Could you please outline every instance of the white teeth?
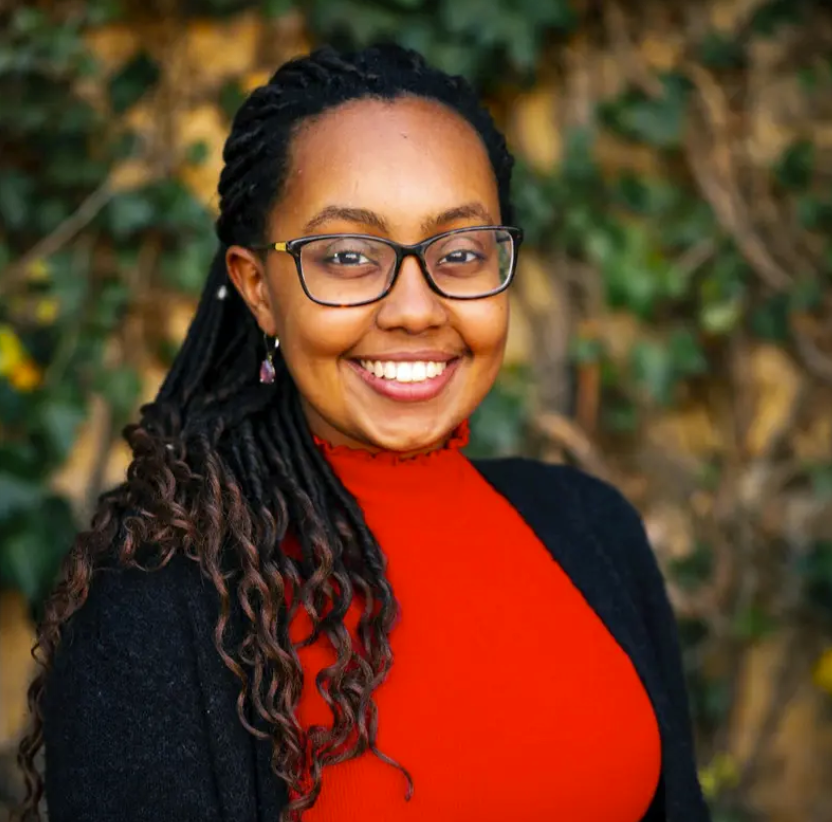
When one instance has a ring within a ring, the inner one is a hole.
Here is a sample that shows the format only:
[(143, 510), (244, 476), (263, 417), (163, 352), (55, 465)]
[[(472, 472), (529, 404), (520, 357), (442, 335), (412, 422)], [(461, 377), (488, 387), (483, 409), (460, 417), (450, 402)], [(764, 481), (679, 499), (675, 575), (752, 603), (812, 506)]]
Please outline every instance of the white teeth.
[(400, 362), (397, 366), (396, 380), (400, 382), (409, 382), (413, 381), (412, 367), (410, 363), (406, 362)]
[(362, 360), (361, 366), (378, 378), (406, 383), (413, 382), (420, 382), (437, 377), (442, 374), (447, 366), (447, 362), (429, 362), (419, 361), (413, 362), (391, 361), (376, 361)]

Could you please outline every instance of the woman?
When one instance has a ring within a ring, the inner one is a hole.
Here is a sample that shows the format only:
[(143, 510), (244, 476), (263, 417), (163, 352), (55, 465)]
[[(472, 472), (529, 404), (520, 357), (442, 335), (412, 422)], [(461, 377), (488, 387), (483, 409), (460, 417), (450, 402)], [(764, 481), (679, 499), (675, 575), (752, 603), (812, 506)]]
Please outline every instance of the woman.
[(103, 499), (91, 529), (74, 544), (39, 637), (49, 668), (32, 688), (42, 718), (21, 752), (37, 793), (32, 760), (42, 735), (46, 754), (45, 794), (53, 822), (121, 820), (397, 820), (625, 822), (708, 819), (698, 784), (673, 616), (637, 514), (614, 489), (575, 470), (516, 459), (471, 464), (461, 453), (469, 417), (492, 386), (501, 364), (508, 327), (508, 295), (522, 233), (511, 225), (509, 194), (512, 159), (501, 136), (465, 82), (432, 69), (414, 53), (385, 46), (345, 56), (326, 49), (285, 65), (240, 108), (225, 148), (217, 228), (221, 246), (187, 339), (156, 400), (126, 434), (135, 454), (126, 482)]

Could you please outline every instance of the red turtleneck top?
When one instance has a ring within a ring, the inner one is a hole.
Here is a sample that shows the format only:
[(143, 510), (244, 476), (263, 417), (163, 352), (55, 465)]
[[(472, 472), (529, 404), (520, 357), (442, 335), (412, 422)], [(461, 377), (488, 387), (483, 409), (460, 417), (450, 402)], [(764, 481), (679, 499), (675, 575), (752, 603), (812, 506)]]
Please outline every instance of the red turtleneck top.
[[(359, 503), (388, 561), (387, 574), (401, 608), (401, 620), (390, 635), (395, 660), (388, 678), (374, 694), (379, 713), (378, 748), (408, 769), (414, 780), (414, 796), (407, 802), (404, 775), (371, 754), (324, 769), (322, 791), (314, 807), (303, 815), (308, 822), (539, 822), (548, 818), (581, 822), (639, 822), (650, 804), (660, 773), (660, 736), (651, 705), (630, 660), (515, 509), (484, 480), (459, 450), (467, 434), (465, 428), (445, 449), (410, 459), (322, 445), (330, 464)], [(299, 653), (306, 677), (298, 715), (303, 726), (331, 723), (331, 714), (314, 686), (316, 673), (335, 660), (330, 644), (324, 638)], [(308, 622), (299, 614), (292, 631), (295, 639), (308, 635)], [(345, 622), (353, 632), (361, 611), (356, 602)]]

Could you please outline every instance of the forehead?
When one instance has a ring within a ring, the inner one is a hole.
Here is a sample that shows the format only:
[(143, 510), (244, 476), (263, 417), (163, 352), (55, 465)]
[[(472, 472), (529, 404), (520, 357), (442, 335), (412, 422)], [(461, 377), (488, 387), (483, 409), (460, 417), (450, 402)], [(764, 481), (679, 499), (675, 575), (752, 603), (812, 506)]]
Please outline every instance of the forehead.
[(457, 207), (462, 203), (479, 202), (498, 220), (499, 214), (497, 188), (488, 154), (476, 130), (462, 116), (437, 102), (411, 96), (390, 101), (367, 99), (352, 101), (330, 110), (303, 125), (294, 137), (283, 201), (298, 218), (334, 205), (374, 210), (393, 226), (405, 227), (430, 215)]

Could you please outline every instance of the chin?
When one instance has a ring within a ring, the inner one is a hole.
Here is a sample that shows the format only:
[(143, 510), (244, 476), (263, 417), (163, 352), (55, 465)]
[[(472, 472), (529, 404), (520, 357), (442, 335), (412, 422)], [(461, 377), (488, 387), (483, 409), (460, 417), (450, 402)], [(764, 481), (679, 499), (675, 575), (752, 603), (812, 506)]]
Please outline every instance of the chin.
[(441, 446), (458, 426), (434, 426), (423, 425), (419, 426), (410, 424), (399, 429), (393, 428), (381, 431), (377, 430), (367, 430), (363, 439), (375, 448), (383, 450), (405, 453), (414, 453), (432, 450)]

